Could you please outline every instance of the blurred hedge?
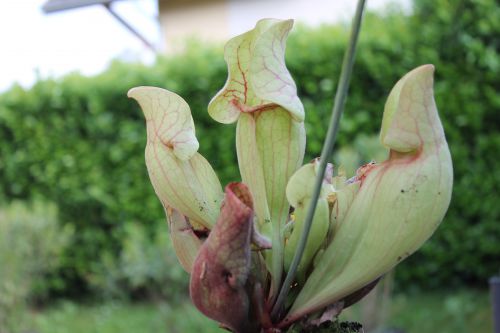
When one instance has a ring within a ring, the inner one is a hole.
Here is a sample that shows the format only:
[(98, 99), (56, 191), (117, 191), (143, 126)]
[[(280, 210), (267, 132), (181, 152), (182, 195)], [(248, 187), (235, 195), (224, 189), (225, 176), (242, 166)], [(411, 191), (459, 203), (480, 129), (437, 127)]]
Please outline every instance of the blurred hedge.
[(0, 205), (0, 332), (5, 333), (27, 332), (26, 313), (26, 306), (28, 302), (44, 295), (46, 284), (45, 274), (49, 273), (59, 266), (61, 254), (68, 245), (74, 231), (69, 224), (62, 228), (58, 222), (57, 211), (54, 205), (46, 202), (36, 202), (28, 204), (13, 202), (6, 206)]
[[(127, 89), (139, 85), (151, 85), (165, 87), (183, 96), (191, 105), (201, 146), (200, 152), (210, 160), (224, 183), (239, 179), (234, 146), (234, 126), (221, 126), (209, 118), (206, 107), (210, 99), (225, 82), (226, 71), (221, 48), (194, 44), (184, 54), (159, 60), (152, 68), (115, 62), (103, 74), (89, 78), (74, 74), (57, 80), (43, 79), (28, 90), (16, 87), (0, 96), (0, 196), (7, 200), (42, 197), (57, 204), (62, 222), (74, 225), (76, 232), (73, 246), (64, 254), (63, 269), (57, 274), (59, 291), (68, 294), (84, 294), (94, 271), (98, 271), (104, 254), (120, 255), (127, 224), (141, 222), (153, 234), (163, 217), (163, 212), (149, 182), (143, 158), (146, 135), (144, 121), (136, 103), (126, 98)], [(376, 135), (380, 124), (384, 101), (393, 84), (409, 70), (426, 62), (436, 65), (436, 98), (454, 160), (455, 184), (451, 207), (444, 222), (434, 237), (423, 249), (400, 266), (396, 275), (403, 286), (413, 282), (429, 287), (469, 284), (484, 285), (487, 278), (500, 269), (500, 234), (498, 194), (500, 179), (500, 163), (497, 157), (500, 146), (499, 120), (500, 98), (498, 94), (500, 68), (499, 41), (500, 9), (494, 0), (444, 1), (421, 0), (416, 2), (413, 14), (403, 15), (395, 10), (383, 15), (367, 14), (361, 37), (354, 74), (337, 144), (339, 148), (351, 145), (359, 134)], [(291, 35), (287, 51), (288, 66), (296, 80), (306, 111), (308, 158), (319, 155), (326, 128), (347, 36), (347, 26), (337, 25), (312, 29), (299, 26)]]

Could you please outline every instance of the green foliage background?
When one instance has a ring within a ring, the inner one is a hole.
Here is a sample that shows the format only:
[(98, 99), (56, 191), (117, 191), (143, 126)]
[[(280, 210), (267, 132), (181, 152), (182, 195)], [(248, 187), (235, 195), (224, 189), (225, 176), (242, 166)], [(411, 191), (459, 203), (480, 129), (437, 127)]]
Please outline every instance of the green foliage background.
[[(234, 126), (219, 125), (208, 116), (206, 107), (211, 97), (223, 86), (226, 76), (221, 47), (205, 46), (194, 43), (181, 55), (160, 59), (151, 67), (115, 62), (102, 74), (91, 78), (75, 74), (56, 80), (42, 79), (30, 89), (14, 87), (0, 97), (0, 200), (44, 198), (57, 204), (62, 223), (72, 225), (76, 232), (62, 259), (62, 268), (48, 276), (49, 287), (56, 293), (77, 297), (87, 293), (107, 267), (115, 267), (105, 258), (113, 258), (119, 263), (126, 249), (132, 224), (142, 224), (146, 237), (153, 239), (157, 232), (167, 232), (162, 210), (149, 182), (143, 157), (146, 135), (142, 115), (136, 103), (126, 98), (127, 89), (140, 85), (153, 85), (167, 88), (184, 97), (191, 106), (202, 153), (213, 165), (223, 183), (239, 179), (234, 144)], [(452, 203), (445, 220), (435, 235), (420, 251), (398, 267), (396, 277), (401, 286), (419, 285), (425, 287), (455, 286), (462, 284), (485, 285), (488, 277), (500, 270), (500, 207), (498, 201), (500, 134), (500, 94), (500, 58), (499, 54), (500, 8), (494, 0), (421, 0), (416, 2), (413, 15), (403, 15), (396, 10), (383, 16), (367, 14), (362, 32), (349, 95), (337, 143), (338, 149), (354, 145), (359, 134), (376, 135), (379, 128), (385, 99), (395, 82), (408, 71), (422, 64), (432, 63), (436, 66), (435, 95), (454, 161), (455, 181)], [(318, 157), (326, 130), (348, 32), (348, 26), (339, 25), (317, 28), (297, 27), (288, 42), (287, 64), (298, 85), (299, 93), (306, 108), (307, 158)], [(173, 281), (186, 278), (180, 273), (172, 273)], [(133, 288), (134, 278), (128, 278), (125, 289)], [(170, 261), (174, 270), (180, 269)]]

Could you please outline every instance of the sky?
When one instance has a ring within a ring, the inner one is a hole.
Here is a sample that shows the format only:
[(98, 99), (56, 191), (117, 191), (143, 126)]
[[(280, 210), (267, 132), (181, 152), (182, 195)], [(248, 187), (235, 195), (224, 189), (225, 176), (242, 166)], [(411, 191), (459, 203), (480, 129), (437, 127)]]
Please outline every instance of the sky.
[[(94, 6), (45, 15), (41, 9), (46, 0), (0, 0), (0, 92), (5, 91), (15, 82), (27, 87), (31, 86), (38, 77), (57, 77), (76, 70), (89, 76), (98, 73), (105, 69), (111, 60), (117, 58), (147, 62), (153, 62), (154, 54), (144, 47), (141, 41), (128, 31), (101, 6)], [(160, 44), (160, 34), (157, 22), (157, 0), (142, 0), (140, 1), (118, 1), (112, 6), (115, 10), (154, 44)]]
[[(0, 0), (0, 92), (7, 90), (15, 82), (29, 88), (38, 78), (59, 77), (74, 70), (86, 75), (92, 75), (103, 71), (113, 59), (118, 59), (150, 63), (154, 61), (154, 53), (146, 48), (141, 41), (127, 30), (101, 6), (94, 6), (45, 15), (41, 9), (46, 0)], [(312, 6), (308, 1), (296, 0), (283, 7), (283, 1), (277, 1), (261, 8), (252, 8), (249, 1), (233, 0), (232, 11), (244, 12), (246, 15), (235, 15), (237, 20), (231, 23), (232, 27), (231, 32), (237, 34), (252, 28), (256, 20), (262, 16), (262, 11), (280, 13), (287, 17), (308, 10), (314, 10), (314, 15), (306, 15), (313, 21), (348, 20), (354, 11), (356, 0), (315, 0), (320, 6)], [(162, 39), (158, 22), (157, 0), (129, 0), (113, 3), (113, 9), (152, 43), (161, 48)], [(369, 0), (368, 8), (379, 8), (391, 0)], [(331, 1), (335, 3), (334, 10), (318, 11), (314, 8), (327, 8), (326, 4), (332, 5)], [(392, 0), (400, 3), (408, 3), (408, 0)]]
[[(279, 18), (284, 19), (293, 18), (299, 22), (314, 26), (326, 22), (350, 22), (355, 12), (358, 1), (354, 0), (254, 0), (250, 1), (246, 0), (230, 0), (230, 30), (234, 33), (240, 33), (252, 28), (257, 20), (270, 15), (274, 18)], [(366, 6), (367, 10), (374, 10), (383, 11), (388, 5), (395, 4), (404, 10), (409, 10), (411, 6), (410, 0), (366, 0)]]

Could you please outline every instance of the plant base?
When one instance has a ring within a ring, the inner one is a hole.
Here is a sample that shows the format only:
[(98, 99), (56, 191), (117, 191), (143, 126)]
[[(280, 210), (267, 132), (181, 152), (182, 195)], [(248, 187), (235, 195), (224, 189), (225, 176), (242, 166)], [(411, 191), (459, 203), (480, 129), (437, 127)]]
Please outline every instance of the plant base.
[(303, 325), (295, 325), (288, 330), (287, 333), (362, 333), (363, 329), (361, 324), (356, 322), (346, 322), (330, 321), (322, 323), (318, 326), (306, 327), (301, 326)]

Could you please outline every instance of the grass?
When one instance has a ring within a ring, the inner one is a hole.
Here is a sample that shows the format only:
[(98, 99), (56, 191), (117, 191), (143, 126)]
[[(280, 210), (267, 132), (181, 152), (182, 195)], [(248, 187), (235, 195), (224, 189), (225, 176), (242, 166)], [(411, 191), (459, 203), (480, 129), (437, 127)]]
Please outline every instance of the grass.
[(428, 332), (453, 333), (469, 332), (480, 333), (489, 333), (493, 331), (492, 318), (492, 312), (489, 298), (487, 293), (473, 292), (469, 291), (455, 294), (441, 295), (425, 295), (415, 298), (401, 296), (395, 298), (390, 323), (396, 327), (408, 327), (408, 333), (424, 333)]
[(137, 304), (109, 303), (91, 306), (82, 305), (66, 302), (42, 312), (31, 313), (31, 323), (37, 333), (154, 333), (164, 332), (173, 333), (204, 332), (209, 333), (227, 332), (219, 329), (217, 324), (207, 319), (199, 313), (187, 302), (172, 308), (166, 304), (159, 305), (149, 304)]
[[(31, 313), (30, 321), (36, 333), (41, 333), (182, 333), (201, 332), (206, 333), (217, 333), (228, 332), (218, 328), (217, 324), (203, 317), (187, 302), (174, 307), (166, 305), (142, 304), (126, 304), (113, 302), (93, 306), (62, 303), (44, 311)], [(397, 295), (391, 300), (388, 310), (388, 319), (384, 326), (390, 328), (397, 328), (406, 333), (489, 333), (493, 330), (488, 292), (484, 291), (459, 290), (452, 293), (434, 293), (406, 295)], [(345, 311), (341, 316), (341, 320), (356, 320), (363, 321), (360, 306), (356, 306)]]
[[(380, 326), (387, 330), (378, 329), (378, 332), (431, 333), (489, 333), (493, 331), (492, 312), (488, 291), (458, 290), (454, 292), (423, 293), (406, 295), (401, 294), (394, 297), (389, 301), (386, 320)], [(355, 320), (364, 323), (361, 307), (357, 305), (346, 310), (341, 316), (341, 320)]]

